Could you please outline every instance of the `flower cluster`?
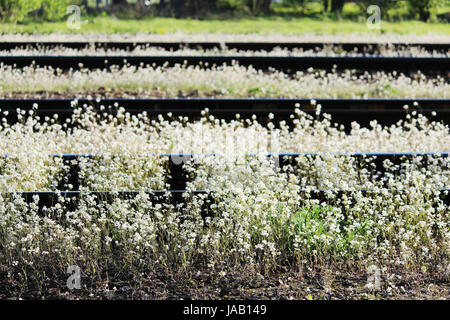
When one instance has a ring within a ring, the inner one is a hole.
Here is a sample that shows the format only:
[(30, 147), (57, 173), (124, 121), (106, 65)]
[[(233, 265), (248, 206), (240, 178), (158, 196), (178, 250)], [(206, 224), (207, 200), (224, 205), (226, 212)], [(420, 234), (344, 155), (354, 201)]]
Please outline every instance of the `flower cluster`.
[(249, 67), (240, 66), (236, 63), (228, 66), (211, 66), (206, 69), (201, 66), (190, 66), (178, 65), (173, 67), (131, 66), (118, 67), (114, 66), (108, 69), (87, 70), (87, 69), (64, 71), (58, 68), (29, 66), (21, 69), (0, 65), (0, 92), (4, 97), (14, 93), (53, 92), (64, 92), (71, 95), (75, 92), (82, 93), (88, 91), (107, 90), (110, 94), (114, 92), (131, 91), (143, 96), (158, 96), (167, 97), (190, 96), (249, 97), (289, 97), (356, 98), (389, 97), (428, 98), (448, 98), (450, 90), (450, 86), (444, 77), (428, 78), (420, 72), (412, 77), (403, 74), (378, 72), (360, 74), (351, 71), (341, 72), (330, 72), (310, 70), (291, 75), (278, 71), (265, 72)]
[[(123, 280), (154, 272), (160, 275), (207, 273), (219, 278), (244, 271), (248, 277), (267, 275), (274, 271), (349, 270), (360, 275), (376, 265), (387, 277), (407, 275), (405, 280), (424, 278), (448, 282), (450, 250), (450, 156), (450, 128), (411, 109), (404, 119), (386, 128), (374, 120), (365, 128), (354, 121), (349, 129), (337, 123), (317, 105), (315, 116), (307, 115), (298, 104), (289, 121), (274, 122), (272, 113), (263, 123), (255, 116), (243, 120), (239, 114), (231, 121), (215, 118), (207, 108), (195, 119), (168, 115), (131, 114), (118, 105), (103, 105), (100, 99), (95, 103), (81, 106), (74, 100), (72, 118), (40, 117), (36, 105), (29, 111), (17, 110), (17, 122), (8, 123), (8, 110), (0, 113), (0, 273), (8, 282), (33, 283), (43, 286), (65, 275), (68, 265), (80, 265), (86, 278)], [(177, 97), (186, 96), (249, 97), (371, 98), (375, 97), (448, 98), (450, 86), (445, 77), (428, 78), (419, 72), (415, 74), (322, 71), (312, 69), (291, 74), (271, 69), (264, 71), (234, 64), (226, 66), (148, 65), (72, 70), (63, 70), (33, 65), (23, 68), (0, 65), (0, 95), (5, 96), (38, 95), (43, 92), (67, 95), (97, 92), (121, 95), (125, 91), (141, 96)], [(118, 35), (74, 35), (54, 34), (41, 39), (48, 41), (219, 41), (273, 41), (281, 45), (271, 51), (243, 51), (228, 49), (223, 45), (211, 50), (181, 48), (170, 51), (143, 45), (131, 51), (97, 49), (93, 45), (80, 50), (64, 48), (13, 49), (0, 55), (170, 55), (359, 56), (373, 51), (369, 44), (365, 52), (344, 52), (339, 45), (304, 51), (283, 49), (283, 42), (382, 42), (374, 53), (386, 56), (448, 56), (447, 52), (428, 52), (419, 46), (408, 46), (408, 42), (448, 43), (447, 35), (420, 36), (368, 35), (327, 36), (309, 35)], [(174, 185), (174, 163), (186, 178), (184, 194), (169, 192)], [(40, 35), (0, 35), (1, 41), (40, 41)], [(36, 195), (30, 200), (30, 192), (53, 191), (53, 196)], [(376, 153), (405, 152), (383, 159)], [(405, 43), (402, 47), (392, 47), (393, 42)]]
[(352, 57), (369, 56), (408, 57), (449, 57), (449, 52), (429, 51), (422, 47), (405, 45), (399, 46), (395, 46), (391, 44), (378, 46), (375, 51), (373, 47), (366, 47), (361, 53), (355, 50), (351, 51), (346, 51), (340, 46), (326, 45), (322, 48), (308, 49), (297, 48), (290, 50), (281, 46), (269, 51), (262, 50), (258, 51), (246, 50), (228, 49), (225, 45), (213, 49), (201, 50), (197, 49), (181, 48), (174, 50), (167, 50), (163, 48), (153, 47), (148, 44), (135, 47), (131, 50), (95, 48), (94, 44), (82, 49), (75, 49), (64, 47), (45, 47), (45, 46), (34, 48), (17, 48), (10, 50), (0, 51), (0, 56), (265, 56), (288, 57), (305, 57), (310, 56), (337, 57), (348, 56)]
[[(2, 191), (0, 198), (0, 264), (10, 271), (27, 272), (28, 277), (64, 272), (60, 266), (78, 264), (90, 276), (107, 271), (117, 274), (161, 270), (168, 273), (177, 270), (206, 270), (219, 274), (242, 270), (243, 265), (257, 273), (269, 272), (281, 266), (303, 269), (318, 266), (364, 270), (373, 265), (415, 275), (425, 273), (435, 279), (445, 277), (450, 251), (449, 204), (444, 200), (450, 181), (450, 159), (437, 153), (450, 151), (450, 128), (417, 115), (390, 127), (382, 127), (374, 123), (367, 129), (354, 124), (349, 134), (333, 125), (328, 115), (315, 119), (297, 110), (292, 124), (282, 123), (277, 128), (271, 122), (264, 126), (255, 120), (243, 119), (227, 122), (205, 114), (200, 120), (152, 118), (145, 114), (132, 116), (119, 107), (114, 115), (86, 106), (74, 108), (74, 117), (62, 125), (54, 118), (44, 122), (35, 115), (22, 115), (22, 121), (11, 125), (4, 121), (0, 129), (0, 147), (5, 154), (0, 172)], [(85, 193), (74, 199), (56, 194), (55, 203), (42, 207), (38, 196), (29, 204), (16, 191), (65, 190), (69, 165), (58, 155), (63, 153), (85, 154), (78, 161), (80, 190), (139, 190), (140, 194), (130, 199), (115, 193), (105, 196)], [(189, 178), (183, 200), (177, 203), (170, 194), (159, 196), (144, 191), (167, 189), (169, 158), (157, 154), (175, 152), (198, 154), (183, 163)], [(435, 152), (428, 155), (403, 156), (398, 162), (386, 160), (378, 167), (374, 156), (356, 158), (345, 153), (357, 152)], [(318, 153), (304, 154), (287, 159), (268, 158), (268, 152)], [(209, 193), (189, 192), (206, 189)]]

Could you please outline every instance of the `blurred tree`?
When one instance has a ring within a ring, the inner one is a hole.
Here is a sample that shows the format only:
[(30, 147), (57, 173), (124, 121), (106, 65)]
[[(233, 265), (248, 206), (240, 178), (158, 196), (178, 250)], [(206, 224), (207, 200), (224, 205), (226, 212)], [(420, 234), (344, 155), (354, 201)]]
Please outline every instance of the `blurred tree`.
[(247, 5), (248, 5), (251, 11), (254, 15), (265, 15), (270, 13), (270, 6), (272, 1), (270, 0), (249, 0)]
[(0, 21), (14, 21), (12, 22), (22, 21), (27, 15), (29, 13), (34, 10), (38, 9), (41, 5), (42, 0), (0, 0)]
[(217, 0), (217, 9), (220, 11), (231, 11), (239, 13), (249, 13), (249, 9), (247, 5), (247, 0)]
[[(123, 0), (81, 0), (0, 0), (0, 21), (22, 21), (31, 11), (34, 17), (42, 17), (49, 20), (56, 20), (64, 18), (68, 5), (78, 5), (83, 6), (85, 12), (98, 14), (100, 10), (110, 13), (122, 12), (126, 6), (128, 15), (139, 18), (149, 14), (153, 14), (161, 16), (171, 16), (179, 18), (192, 17), (200, 19), (212, 13), (252, 14), (256, 16), (267, 15), (271, 13), (271, 8), (276, 11), (283, 7), (282, 11), (295, 13), (304, 12), (306, 8), (312, 8), (317, 12), (317, 3), (323, 7), (323, 12), (333, 12), (337, 17), (341, 16), (345, 2), (354, 2), (359, 9), (352, 8), (352, 17), (364, 17), (368, 6), (375, 4), (380, 6), (383, 19), (406, 16), (412, 18), (418, 18), (424, 22), (430, 19), (434, 7), (448, 5), (448, 0), (135, 0), (131, 1)], [(279, 5), (271, 7), (272, 3), (276, 3)]]
[(214, 12), (217, 8), (217, 0), (173, 0), (165, 1), (161, 0), (156, 6), (158, 12), (162, 13), (169, 10), (172, 16), (179, 18), (186, 17), (190, 16), (199, 18), (209, 13)]
[(331, 0), (331, 11), (338, 15), (340, 15), (342, 12), (344, 5), (346, 1), (344, 0)]
[(128, 0), (111, 0), (111, 5), (114, 6), (126, 6), (128, 4), (127, 1)]
[[(445, 0), (409, 0), (408, 2), (409, 6), (409, 10), (412, 15), (418, 15), (419, 19), (424, 22), (428, 21), (431, 15), (431, 9), (436, 6), (445, 4)], [(447, 4), (448, 6), (448, 1)]]
[(40, 15), (44, 18), (48, 20), (58, 20), (63, 18), (66, 16), (67, 8), (71, 5), (85, 5), (84, 0), (40, 0), (41, 4)]

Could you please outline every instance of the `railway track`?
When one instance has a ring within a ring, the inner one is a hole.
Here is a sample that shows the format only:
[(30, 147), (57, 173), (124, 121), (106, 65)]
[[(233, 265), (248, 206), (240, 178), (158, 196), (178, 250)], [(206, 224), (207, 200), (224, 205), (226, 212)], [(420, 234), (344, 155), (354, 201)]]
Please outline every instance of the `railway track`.
[[(92, 47), (106, 49), (131, 50), (141, 47), (149, 47), (162, 48), (168, 50), (176, 50), (180, 48), (201, 49), (208, 49), (221, 48), (225, 47), (229, 49), (259, 51), (269, 51), (278, 48), (285, 48), (289, 50), (297, 49), (310, 50), (321, 49), (327, 47), (335, 47), (347, 52), (354, 52), (371, 54), (376, 53), (379, 47), (387, 44), (375, 43), (365, 43), (351, 42), (341, 43), (337, 42), (333, 43), (311, 42), (132, 42), (128, 41), (118, 42), (101, 41), (93, 42), (82, 41), (44, 42), (27, 41), (25, 42), (0, 42), (0, 50), (11, 50), (17, 48), (31, 48), (35, 49), (44, 48), (60, 48), (83, 49), (88, 47)], [(448, 52), (450, 49), (450, 43), (389, 43), (389, 45), (395, 48), (407, 46), (414, 47), (419, 47), (429, 51)]]
[[(266, 70), (270, 67), (289, 72), (305, 70), (311, 67), (324, 70), (341, 69), (350, 69), (374, 71), (380, 70), (387, 71), (409, 72), (421, 70), (425, 73), (447, 75), (450, 68), (450, 58), (381, 57), (377, 56), (347, 57), (322, 57), (218, 56), (0, 56), (0, 63), (17, 67), (23, 67), (31, 65), (48, 66), (64, 69), (93, 68), (102, 68), (114, 65), (172, 65), (179, 64), (209, 66), (235, 63)], [(295, 112), (295, 103), (300, 103), (302, 110), (308, 114), (315, 115), (316, 108), (309, 99), (223, 99), (201, 98), (179, 98), (175, 99), (103, 99), (99, 101), (88, 99), (78, 99), (78, 105), (111, 106), (117, 104), (133, 114), (145, 112), (151, 116), (170, 113), (174, 116), (199, 117), (202, 110), (209, 107), (209, 113), (219, 118), (232, 119), (239, 113), (243, 118), (255, 115), (261, 119), (272, 113), (275, 121), (287, 120)], [(356, 121), (364, 126), (376, 119), (379, 124), (390, 125), (404, 118), (408, 111), (403, 108), (404, 104), (437, 121), (449, 124), (450, 116), (450, 99), (315, 99), (317, 104), (321, 104), (323, 113), (331, 114), (334, 121), (346, 125)], [(58, 196), (79, 198), (87, 193), (105, 198), (118, 196), (127, 198), (136, 196), (143, 191), (133, 190), (109, 191), (81, 191), (80, 170), (77, 160), (81, 158), (98, 158), (102, 155), (65, 154), (52, 156), (61, 157), (70, 168), (64, 184), (73, 186), (71, 190), (36, 192), (10, 192), (6, 194), (19, 194), (29, 202), (33, 201), (34, 196), (39, 196), (39, 207), (48, 206), (58, 201)], [(164, 195), (170, 193), (175, 203), (182, 203), (187, 195), (208, 194), (208, 190), (186, 191), (190, 177), (183, 167), (184, 160), (195, 158), (194, 154), (160, 154), (155, 156), (166, 157), (170, 177), (168, 181), (169, 190), (151, 190), (145, 191), (157, 199), (164, 199)], [(1, 99), (0, 106), (1, 111), (9, 111), (9, 117), (12, 121), (16, 115), (16, 109), (30, 110), (36, 102), (39, 106), (37, 115), (44, 116), (58, 114), (61, 119), (70, 117), (74, 111), (71, 105), (72, 99)], [(371, 157), (373, 166), (373, 179), (383, 179), (384, 161), (389, 160), (396, 165), (413, 157), (423, 157), (433, 155), (425, 153), (355, 153), (342, 155), (360, 159)], [(180, 46), (206, 49), (221, 46), (217, 43), (94, 43), (96, 47), (123, 49), (129, 50), (138, 45), (147, 45), (175, 49)], [(299, 48), (297, 43), (274, 44), (226, 43), (227, 48), (243, 50), (269, 50), (279, 46), (289, 48)], [(267, 156), (277, 158), (281, 167), (293, 163), (297, 157), (304, 156), (315, 157), (321, 154), (293, 154), (268, 154)], [(376, 44), (339, 44), (345, 50), (368, 51)], [(326, 200), (329, 190), (318, 190), (308, 193), (312, 198)], [(46, 43), (41, 45), (51, 45), (78, 48), (86, 47), (87, 43)], [(449, 50), (450, 44), (430, 45), (420, 44), (428, 50)], [(450, 189), (437, 189), (446, 203), (450, 203)], [(324, 44), (311, 43), (300, 46), (304, 49), (313, 49)], [(2, 43), (0, 49), (5, 49), (18, 43)], [(338, 190), (331, 190), (342, 195), (352, 191)], [(20, 46), (39, 46), (32, 43), (21, 43)], [(449, 157), (448, 153), (432, 154), (441, 157)], [(365, 194), (379, 191), (369, 190), (359, 190)], [(174, 157), (183, 161), (173, 161)], [(402, 192), (402, 190), (392, 190), (392, 192)], [(414, 107), (416, 101), (418, 106)]]
[[(102, 99), (98, 101), (91, 99), (78, 99), (78, 106), (89, 105), (96, 107), (102, 105), (106, 107), (117, 105), (124, 108), (128, 113), (135, 114), (146, 112), (151, 118), (163, 114), (172, 113), (173, 117), (186, 116), (192, 119), (199, 118), (202, 110), (208, 108), (210, 114), (218, 118), (229, 120), (235, 119), (235, 115), (239, 114), (242, 118), (250, 118), (255, 114), (260, 122), (268, 121), (268, 116), (271, 112), (274, 116), (273, 122), (278, 122), (283, 120), (290, 121), (290, 117), (295, 111), (295, 104), (299, 103), (303, 112), (314, 116), (317, 108), (311, 103), (312, 99), (244, 98), (175, 98), (171, 99), (157, 98), (139, 98), (133, 99), (119, 98), (117, 99)], [(440, 121), (446, 124), (450, 124), (450, 99), (322, 99), (318, 98), (313, 100), (322, 106), (322, 112), (331, 115), (334, 122), (348, 126), (356, 120), (361, 126), (369, 126), (371, 121), (376, 119), (379, 124), (386, 126), (394, 124), (403, 118), (414, 109), (434, 121)], [(71, 104), (74, 99), (65, 98), (61, 99), (0, 99), (0, 110), (9, 112), (8, 120), (12, 122), (17, 120), (17, 108), (27, 111), (32, 109), (35, 103), (39, 106), (36, 114), (42, 117), (51, 116), (57, 112), (60, 119), (66, 119), (71, 117), (74, 109)], [(403, 109), (405, 105), (409, 106), (408, 110)]]
[[(446, 220), (450, 203), (450, 151), (447, 143), (450, 121), (450, 99), (384, 99), (170, 98), (95, 98), (76, 98), (78, 107), (89, 106), (98, 116), (88, 113), (86, 121), (65, 121), (76, 113), (83, 116), (83, 110), (74, 107), (74, 98), (42, 99), (0, 99), (0, 109), (4, 150), (0, 152), (0, 196), (4, 260), (13, 266), (2, 273), (31, 269), (40, 272), (22, 283), (22, 276), (10, 277), (17, 284), (19, 295), (36, 291), (27, 284), (36, 282), (53, 290), (54, 282), (45, 274), (70, 274), (65, 262), (82, 270), (84, 278), (101, 275), (126, 295), (133, 270), (149, 276), (140, 282), (152, 289), (153, 269), (176, 275), (181, 268), (209, 276), (210, 264), (225, 281), (237, 268), (221, 268), (239, 260), (249, 271), (272, 270), (296, 267), (320, 270), (330, 260), (339, 267), (347, 257), (364, 257), (349, 266), (369, 265), (374, 258), (389, 256), (380, 268), (390, 270), (404, 262), (410, 270), (423, 270), (416, 278), (435, 279), (427, 275), (446, 270), (445, 242)], [(310, 68), (397, 71), (413, 75), (419, 70), (428, 75), (441, 75), (450, 80), (450, 58), (392, 58), (367, 56), (358, 58), (238, 57), (238, 63), (265, 70), (271, 67), (289, 72)], [(0, 63), (23, 67), (31, 64), (66, 69), (90, 69), (129, 64), (173, 65), (179, 63), (209, 67), (213, 64), (231, 63), (232, 57), (165, 57), (0, 57)], [(328, 120), (290, 132), (280, 121), (286, 121), (291, 126), (297, 103), (308, 116), (324, 119), (320, 113), (330, 114), (333, 122), (345, 125), (347, 133), (353, 121), (370, 128), (374, 121), (383, 126), (395, 125), (413, 111), (446, 125), (431, 125), (423, 119), (387, 128), (356, 129), (348, 136), (343, 132), (336, 133)], [(221, 153), (159, 153), (164, 151), (197, 150), (252, 152), (277, 149), (278, 143), (288, 150), (417, 150), (427, 152), (277, 153), (246, 153), (236, 161), (223, 161)], [(213, 119), (201, 126), (175, 122), (183, 115), (193, 121), (209, 114), (219, 119), (256, 118), (262, 125), (223, 124)], [(165, 119), (161, 125), (144, 118), (113, 117), (120, 107), (131, 114), (147, 113), (153, 119), (162, 115)], [(42, 125), (25, 116), (30, 110), (49, 125)], [(49, 154), (54, 151), (119, 152), (119, 153), (79, 153)], [(269, 122), (282, 128), (279, 141), (275, 141), (277, 132)], [(71, 288), (67, 289), (49, 292), (58, 297)], [(158, 153), (139, 154), (135, 150), (153, 150)], [(227, 285), (217, 295), (229, 294)], [(56, 282), (64, 284), (67, 277), (59, 277)], [(107, 290), (91, 281), (91, 287)], [(371, 49), (357, 47), (356, 51), (366, 52)], [(201, 132), (207, 127), (205, 143)], [(163, 274), (156, 283), (166, 282)], [(215, 247), (224, 251), (213, 255)], [(44, 118), (59, 115), (51, 121)], [(225, 141), (219, 135), (232, 137)]]
[(307, 70), (311, 68), (323, 70), (344, 70), (349, 69), (363, 71), (395, 71), (405, 73), (413, 73), (419, 71), (428, 75), (441, 75), (447, 77), (450, 69), (450, 58), (446, 57), (388, 57), (382, 56), (338, 57), (316, 56), (304, 57), (268, 56), (144, 56), (125, 55), (121, 56), (46, 56), (42, 55), (34, 56), (4, 56), (0, 57), (0, 64), (9, 65), (20, 68), (33, 65), (59, 68), (64, 70), (85, 68), (92, 69), (129, 65), (136, 66), (146, 65), (151, 66), (198, 65), (205, 67), (225, 65), (236, 63), (243, 66), (250, 66), (262, 70), (276, 69), (288, 73)]

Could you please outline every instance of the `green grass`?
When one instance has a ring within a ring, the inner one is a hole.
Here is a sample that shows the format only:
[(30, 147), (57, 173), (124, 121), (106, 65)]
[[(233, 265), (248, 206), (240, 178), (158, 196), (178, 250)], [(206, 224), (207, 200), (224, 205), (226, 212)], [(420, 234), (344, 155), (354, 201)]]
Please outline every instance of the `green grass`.
[[(81, 19), (88, 22), (82, 25), (81, 29), (75, 32), (86, 33), (100, 32), (109, 33), (121, 32), (126, 33), (145, 32), (162, 34), (175, 32), (198, 33), (276, 33), (289, 34), (318, 33), (334, 34), (341, 33), (356, 33), (381, 32), (367, 29), (365, 22), (358, 22), (347, 20), (337, 21), (320, 19), (304, 18), (271, 17), (230, 19), (224, 20), (217, 19), (199, 20), (166, 18), (124, 19), (117, 19), (109, 17), (86, 17)], [(427, 33), (450, 34), (450, 27), (445, 23), (425, 23), (417, 21), (393, 22), (382, 21), (382, 32), (405, 34), (412, 33), (423, 34)], [(54, 32), (67, 33), (73, 32), (67, 26), (65, 21), (59, 22), (37, 22), (31, 20), (21, 24), (4, 23), (0, 25), (0, 33), (8, 33), (12, 32), (23, 33), (50, 33)]]

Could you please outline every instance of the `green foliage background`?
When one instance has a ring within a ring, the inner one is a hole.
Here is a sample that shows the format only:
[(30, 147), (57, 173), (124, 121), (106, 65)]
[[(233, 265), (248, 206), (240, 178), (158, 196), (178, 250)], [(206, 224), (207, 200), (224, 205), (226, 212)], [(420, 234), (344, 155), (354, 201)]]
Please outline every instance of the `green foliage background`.
[(41, 5), (42, 0), (0, 0), (0, 21), (21, 21), (27, 14), (33, 10), (38, 9)]
[[(220, 19), (261, 16), (306, 17), (317, 19), (329, 19), (338, 20), (342, 18), (357, 21), (367, 14), (367, 7), (372, 4), (381, 5), (382, 18), (390, 21), (417, 20), (432, 22), (441, 21), (447, 23), (450, 15), (450, 2), (446, 0), (355, 0), (351, 2), (347, 0), (285, 0), (280, 3), (269, 0), (152, 0), (150, 5), (145, 5), (145, 0), (109, 0), (109, 6), (105, 8), (105, 1), (89, 0), (0, 0), (0, 22), (18, 23), (31, 20), (38, 21), (62, 21), (66, 15), (67, 8), (71, 5), (79, 5), (83, 10), (83, 14), (87, 13), (92, 16), (109, 16), (121, 18), (135, 18), (140, 19), (146, 16), (207, 19), (214, 17)], [(437, 13), (441, 13), (440, 18)]]
[(5, 21), (14, 22), (20, 22), (31, 13), (35, 12), (35, 15), (43, 18), (47, 20), (59, 20), (65, 16), (68, 6), (73, 5), (80, 5), (83, 1), (71, 0), (0, 0), (0, 21), (5, 22)]

